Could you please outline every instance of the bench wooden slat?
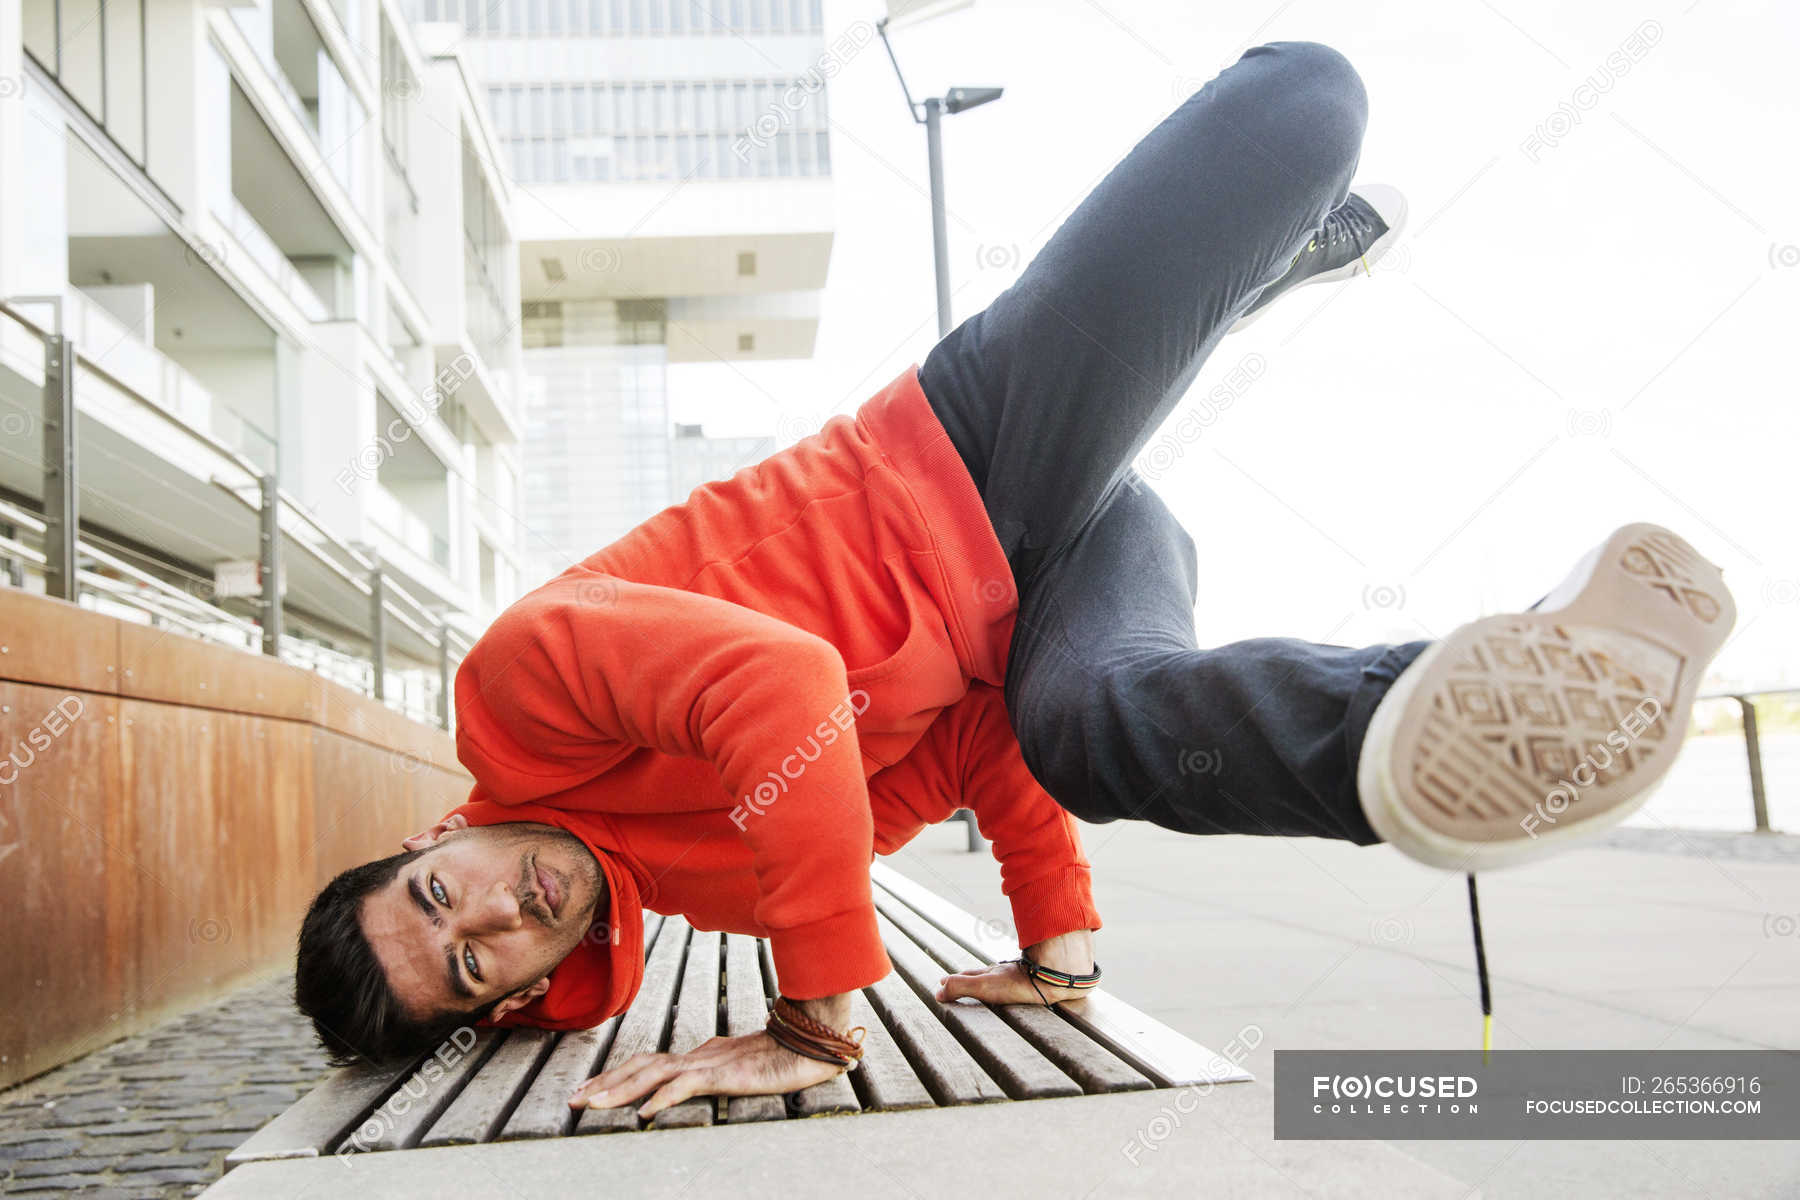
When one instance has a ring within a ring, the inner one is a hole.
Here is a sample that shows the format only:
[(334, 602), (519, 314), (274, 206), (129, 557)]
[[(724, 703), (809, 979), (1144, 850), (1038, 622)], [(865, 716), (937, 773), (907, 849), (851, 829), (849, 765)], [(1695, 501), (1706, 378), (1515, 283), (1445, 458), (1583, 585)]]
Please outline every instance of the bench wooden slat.
[(565, 1136), (574, 1124), (578, 1113), (568, 1105), (568, 1095), (575, 1087), (597, 1073), (596, 1067), (617, 1028), (621, 1017), (615, 1016), (590, 1029), (566, 1032), (561, 1035), (496, 1139), (508, 1140)]
[(884, 914), (879, 914), (878, 924), (897, 973), (911, 986), (923, 1005), (943, 1023), (1013, 1100), (1081, 1095), (1082, 1089), (986, 1005), (974, 1002), (940, 1002), (933, 994), (942, 968)]
[[(684, 1053), (696, 1048), (716, 1035), (719, 1009), (721, 938), (719, 932), (695, 930), (690, 939), (680, 987), (669, 1046), (670, 1053)], [(712, 1124), (716, 1113), (716, 1097), (696, 1096), (660, 1111), (650, 1123), (656, 1129), (697, 1127)]]
[[(1091, 996), (1057, 1006), (1057, 1013), (1162, 1086), (1186, 1086), (1199, 1083), (1248, 1081), (1254, 1078), (1248, 1071), (1140, 1011), (1100, 988)], [(969, 914), (884, 864), (872, 864), (872, 880), (961, 944), (990, 963), (1017, 952), (1006, 941)]]
[(374, 1106), (393, 1091), (396, 1084), (416, 1068), (416, 1059), (396, 1066), (378, 1067), (362, 1064), (332, 1071), (320, 1083), (239, 1145), (225, 1160), (226, 1171), (245, 1162), (321, 1156), (334, 1148), (347, 1136), (355, 1132)]
[[(1150, 1078), (1044, 1006), (1024, 1003), (997, 1006), (991, 1009), (1089, 1094), (1152, 1089), (1155, 1085)], [(874, 892), (878, 910), (891, 919), (943, 969), (952, 973), (989, 965), (989, 961), (962, 946), (877, 884)]]
[(475, 1144), (490, 1141), (532, 1081), (541, 1063), (556, 1042), (556, 1035), (548, 1030), (520, 1028), (512, 1030), (420, 1140), (420, 1146)]
[[(760, 1032), (766, 1025), (768, 1005), (763, 986), (756, 939), (748, 935), (732, 933), (725, 936), (726, 1033), (734, 1038)], [(729, 1097), (727, 1104), (727, 1120), (733, 1123), (785, 1119), (787, 1115), (786, 1101), (779, 1095)]]
[[(563, 1033), (497, 1139), (506, 1140), (564, 1136), (571, 1130), (579, 1114), (567, 1104), (567, 1096), (575, 1087), (598, 1073), (598, 1065), (619, 1025), (622, 1016), (616, 1015), (589, 1029)], [(663, 922), (661, 914), (645, 912), (643, 944), (648, 955), (654, 947)]]
[[(846, 1072), (790, 1094), (788, 1106), (795, 1116), (808, 1117), (860, 1111), (860, 1103)], [(778, 983), (770, 948), (766, 939), (758, 942), (766, 999), (772, 1001)]]
[[(381, 1132), (371, 1139), (357, 1139), (360, 1148), (371, 1151), (401, 1149), (417, 1145), (424, 1132), (451, 1103), (505, 1036), (506, 1031), (491, 1027), (476, 1028), (469, 1048), (447, 1066), (436, 1056), (428, 1056), (413, 1075), (402, 1079), (395, 1093), (395, 1101), (378, 1108), (375, 1115), (382, 1125)], [(398, 1101), (402, 1093), (407, 1102), (402, 1112)]]
[(892, 972), (864, 990), (875, 1010), (938, 1105), (1006, 1100), (1006, 1095), (896, 972)]
[(852, 998), (851, 1027), (864, 1026), (866, 1031), (863, 1039), (864, 1057), (852, 1075), (866, 1111), (893, 1111), (934, 1107), (934, 1101), (891, 1033), (874, 1010), (864, 992), (859, 990)]
[[(668, 1032), (673, 998), (680, 976), (680, 967), (691, 927), (683, 917), (667, 915), (647, 962), (638, 995), (622, 1017), (601, 1070), (609, 1070), (637, 1054), (658, 1052)], [(636, 1130), (640, 1124), (636, 1111), (643, 1099), (607, 1108), (581, 1110), (573, 1132), (583, 1134)]]

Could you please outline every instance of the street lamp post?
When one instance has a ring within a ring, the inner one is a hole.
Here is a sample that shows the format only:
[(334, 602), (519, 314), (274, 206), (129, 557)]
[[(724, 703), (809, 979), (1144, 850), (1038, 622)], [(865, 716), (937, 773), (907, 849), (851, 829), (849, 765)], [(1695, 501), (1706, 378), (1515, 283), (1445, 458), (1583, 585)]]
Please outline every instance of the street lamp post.
[(930, 97), (921, 104), (913, 101), (886, 33), (889, 17), (877, 21), (877, 28), (900, 82), (909, 111), (915, 122), (926, 126), (939, 338), (951, 330), (951, 300), (942, 160), (941, 116), (966, 111), (1001, 97), (1003, 87), (959, 87), (950, 89), (943, 98)]

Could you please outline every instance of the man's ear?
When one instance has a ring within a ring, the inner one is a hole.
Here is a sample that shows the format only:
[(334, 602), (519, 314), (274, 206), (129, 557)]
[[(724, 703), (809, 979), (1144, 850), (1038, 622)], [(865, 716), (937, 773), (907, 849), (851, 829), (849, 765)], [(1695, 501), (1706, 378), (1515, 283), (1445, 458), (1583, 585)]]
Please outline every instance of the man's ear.
[(468, 827), (468, 821), (461, 813), (454, 813), (428, 829), (403, 839), (402, 846), (407, 851), (419, 850), (435, 844), (445, 835)]
[(488, 1019), (492, 1021), (520, 1008), (546, 993), (551, 985), (547, 975), (524, 989), (501, 1000), (490, 1013)]

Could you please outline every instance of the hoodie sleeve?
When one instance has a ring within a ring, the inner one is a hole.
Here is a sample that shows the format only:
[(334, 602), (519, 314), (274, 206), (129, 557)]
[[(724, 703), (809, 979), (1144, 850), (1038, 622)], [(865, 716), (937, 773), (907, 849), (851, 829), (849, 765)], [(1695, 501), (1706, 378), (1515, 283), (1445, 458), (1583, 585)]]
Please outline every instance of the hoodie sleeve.
[(890, 854), (912, 839), (926, 825), (945, 821), (960, 807), (970, 808), (1000, 867), (1002, 893), (1008, 898), (1019, 945), (1024, 948), (1064, 933), (1102, 928), (1091, 892), (1091, 868), (1082, 848), (1077, 820), (1045, 791), (1025, 764), (999, 688), (976, 682), (962, 700), (941, 712), (908, 756), (869, 779), (870, 800), (878, 822), (877, 850)]
[[(868, 869), (873, 853), (873, 827), (844, 662), (831, 642), (778, 619), (716, 597), (575, 570), (546, 583), (504, 612), (464, 660), (456, 679), (458, 757), (490, 798), (502, 804), (530, 803), (596, 778), (636, 747), (710, 761), (735, 804), (729, 816), (749, 847), (760, 896), (753, 916), (767, 930), (782, 993), (798, 1000), (852, 991), (881, 979), (891, 969), (877, 927)], [(656, 811), (660, 798), (646, 795), (639, 811)]]

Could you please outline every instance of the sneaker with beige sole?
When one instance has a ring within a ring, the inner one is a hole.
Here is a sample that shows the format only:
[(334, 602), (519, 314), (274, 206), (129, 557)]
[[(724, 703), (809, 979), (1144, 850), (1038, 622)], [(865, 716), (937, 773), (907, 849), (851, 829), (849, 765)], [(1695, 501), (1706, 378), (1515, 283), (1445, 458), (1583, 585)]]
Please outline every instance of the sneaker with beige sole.
[(1653, 524), (1625, 525), (1588, 554), (1558, 588), (1528, 611), (1478, 619), (1428, 648), (1396, 679), (1373, 713), (1362, 747), (1357, 779), (1362, 809), (1377, 833), (1403, 853), (1434, 866), (1470, 873), (1534, 860), (1610, 829), (1644, 804), (1671, 767), (1685, 733), (1702, 675), (1734, 627), (1735, 607), (1719, 570), (1677, 535)]

